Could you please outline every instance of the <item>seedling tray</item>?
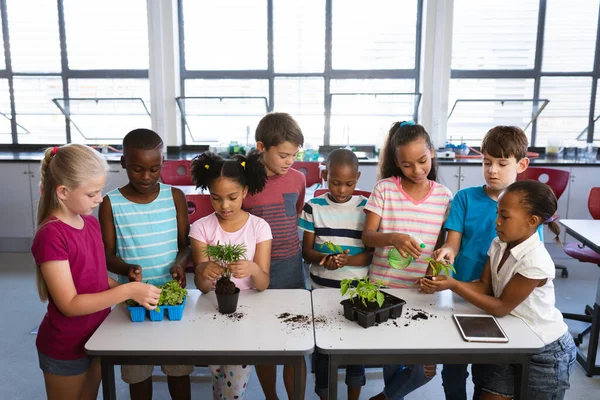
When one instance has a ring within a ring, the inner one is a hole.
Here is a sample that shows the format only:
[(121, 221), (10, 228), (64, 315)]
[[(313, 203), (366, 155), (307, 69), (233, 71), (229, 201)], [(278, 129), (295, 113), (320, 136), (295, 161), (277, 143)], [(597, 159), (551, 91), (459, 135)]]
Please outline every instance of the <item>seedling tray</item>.
[(385, 322), (389, 319), (395, 319), (401, 316), (403, 307), (406, 303), (404, 300), (382, 291), (385, 297), (383, 305), (380, 309), (375, 302), (373, 309), (366, 309), (362, 303), (358, 298), (354, 298), (354, 302), (350, 299), (343, 300), (340, 304), (343, 305), (345, 318), (351, 321), (355, 321), (361, 326), (365, 328), (373, 326), (377, 323), (381, 323)]
[(126, 306), (130, 312), (132, 322), (143, 322), (146, 316), (146, 312), (148, 312), (151, 321), (161, 321), (164, 319), (165, 313), (168, 315), (168, 319), (172, 321), (178, 321), (182, 319), (183, 312), (187, 300), (187, 296), (180, 305), (172, 306), (165, 306), (165, 305), (157, 307), (159, 311), (153, 310), (147, 310), (141, 306)]

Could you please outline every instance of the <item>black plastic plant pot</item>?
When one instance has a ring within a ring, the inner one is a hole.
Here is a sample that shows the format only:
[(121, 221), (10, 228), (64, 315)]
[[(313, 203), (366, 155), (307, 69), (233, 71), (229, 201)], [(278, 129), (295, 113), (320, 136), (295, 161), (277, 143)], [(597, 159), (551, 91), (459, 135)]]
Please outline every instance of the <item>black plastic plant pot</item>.
[(433, 275), (425, 275), (425, 278), (429, 280), (433, 280), (432, 277), (433, 279)]
[(219, 312), (223, 314), (230, 314), (235, 312), (237, 308), (238, 299), (239, 297), (240, 289), (236, 287), (234, 294), (230, 295), (226, 295), (216, 294), (218, 305)]
[(340, 304), (343, 305), (345, 318), (351, 321), (355, 321), (361, 326), (365, 328), (373, 326), (377, 323), (383, 323), (390, 319), (395, 319), (401, 316), (403, 307), (407, 303), (403, 300), (382, 291), (384, 295), (384, 302), (381, 308), (378, 307), (377, 303), (373, 303), (366, 307), (358, 298), (354, 298), (354, 302), (350, 299), (343, 300)]

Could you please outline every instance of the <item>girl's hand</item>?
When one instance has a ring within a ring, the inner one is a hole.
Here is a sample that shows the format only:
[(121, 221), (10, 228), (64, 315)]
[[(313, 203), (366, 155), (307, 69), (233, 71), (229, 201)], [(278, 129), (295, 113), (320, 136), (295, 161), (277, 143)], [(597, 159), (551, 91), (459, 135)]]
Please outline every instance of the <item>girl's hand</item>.
[(454, 278), (443, 275), (439, 275), (437, 276), (433, 276), (431, 280), (426, 278), (421, 279), (420, 283), (421, 285), (421, 290), (425, 292), (425, 293), (429, 293), (446, 290), (447, 289), (453, 290), (456, 286), (457, 282)]
[(147, 309), (152, 310), (156, 308), (160, 297), (161, 289), (158, 288), (152, 285), (139, 282), (132, 282), (127, 285), (130, 285), (130, 298)]
[(402, 256), (406, 258), (408, 254), (409, 254), (416, 259), (420, 257), (422, 250), (419, 245), (419, 244), (411, 235), (405, 234), (394, 234), (392, 241), (393, 246), (397, 249)]
[(174, 280), (176, 280), (181, 288), (185, 288), (186, 286), (186, 277), (185, 270), (182, 266), (178, 265), (173, 265), (170, 269), (170, 273)]
[(451, 248), (445, 247), (443, 247), (438, 249), (433, 252), (432, 257), (435, 261), (442, 262), (452, 264), (454, 263), (455, 256), (454, 252)]
[(433, 288), (427, 287), (424, 286), (423, 281), (428, 280), (427, 278), (423, 277), (424, 278), (419, 278), (415, 283), (419, 291), (425, 294), (431, 294), (435, 293), (435, 290)]
[(138, 265), (132, 265), (129, 270), (128, 276), (129, 282), (142, 282), (142, 277), (143, 279), (142, 272), (142, 267)]
[(240, 260), (229, 264), (229, 269), (234, 277), (238, 279), (242, 279), (251, 276), (255, 276), (258, 272), (258, 266), (255, 262), (247, 260)]
[(202, 278), (213, 282), (220, 278), (220, 277), (226, 273), (226, 270), (218, 264), (210, 260), (205, 266), (203, 271), (201, 273)]

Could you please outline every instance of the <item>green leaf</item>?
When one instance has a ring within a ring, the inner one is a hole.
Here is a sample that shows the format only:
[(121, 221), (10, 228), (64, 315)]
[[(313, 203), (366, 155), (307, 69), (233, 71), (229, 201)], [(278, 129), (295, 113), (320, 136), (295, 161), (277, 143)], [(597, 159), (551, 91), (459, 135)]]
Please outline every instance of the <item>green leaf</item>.
[(377, 293), (377, 302), (380, 308), (383, 304), (384, 303), (385, 297), (383, 293), (379, 291)]

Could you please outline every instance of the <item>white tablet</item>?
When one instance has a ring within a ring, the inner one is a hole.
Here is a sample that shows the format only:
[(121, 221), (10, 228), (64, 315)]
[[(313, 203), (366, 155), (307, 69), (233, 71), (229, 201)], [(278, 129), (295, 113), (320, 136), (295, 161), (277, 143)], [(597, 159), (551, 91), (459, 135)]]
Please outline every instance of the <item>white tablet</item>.
[(453, 314), (454, 318), (464, 340), (471, 342), (508, 342), (508, 338), (493, 315), (462, 314)]

